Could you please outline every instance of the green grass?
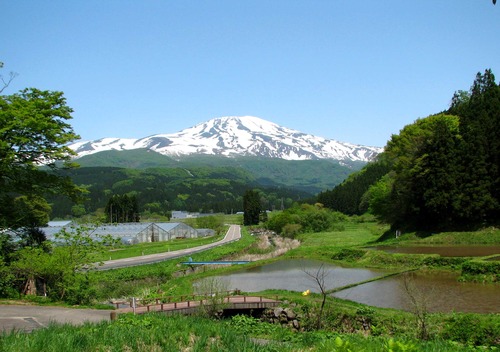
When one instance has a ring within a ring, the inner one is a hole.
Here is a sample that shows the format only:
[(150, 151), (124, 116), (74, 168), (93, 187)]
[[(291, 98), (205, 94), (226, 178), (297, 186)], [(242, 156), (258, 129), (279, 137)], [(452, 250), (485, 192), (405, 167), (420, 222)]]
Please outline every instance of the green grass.
[(392, 231), (386, 231), (376, 244), (395, 245), (476, 245), (500, 245), (500, 229), (493, 227), (486, 228), (474, 231), (461, 231), (434, 233), (428, 233), (412, 232), (406, 233), (396, 239)]
[[(233, 352), (246, 351), (265, 352), (298, 351), (448, 351), (472, 351), (476, 349), (441, 339), (429, 341), (419, 341), (410, 337), (365, 336), (358, 334), (349, 334), (324, 331), (309, 331), (298, 333), (286, 328), (261, 322), (249, 317), (237, 316), (230, 320), (220, 321), (209, 320), (201, 317), (169, 316), (158, 314), (139, 315), (122, 315), (114, 322), (88, 323), (80, 327), (54, 324), (46, 328), (28, 333), (10, 332), (0, 336), (0, 350), (4, 352), (32, 352), (45, 351), (49, 352), (70, 351), (201, 351), (229, 351)], [(260, 344), (253, 341), (252, 337), (264, 338)]]
[(471, 245), (475, 244), (484, 245), (500, 245), (500, 229), (491, 227), (489, 228), (483, 229), (476, 231), (452, 232), (446, 232), (440, 233), (414, 241), (415, 243), (422, 244), (438, 244), (461, 245)]
[[(431, 341), (420, 341), (416, 338), (417, 330), (414, 315), (408, 312), (372, 307), (338, 299), (328, 298), (323, 330), (316, 331), (306, 326), (305, 331), (299, 333), (279, 326), (244, 319), (223, 321), (214, 321), (196, 317), (149, 315), (131, 317), (127, 315), (112, 323), (88, 324), (81, 327), (55, 325), (29, 334), (17, 333), (7, 333), (0, 337), (0, 351), (129, 351), (474, 351), (483, 349), (469, 346), (484, 344), (490, 346), (485, 349), (494, 350), (495, 336), (500, 339), (498, 314), (428, 314), (428, 328), (431, 334)], [(302, 246), (288, 253), (286, 257), (305, 257), (331, 261), (333, 254), (340, 253), (346, 264), (371, 266), (375, 264), (399, 268), (424, 265), (453, 266), (458, 264), (431, 256), (412, 256), (364, 250), (360, 248), (378, 240), (386, 228), (375, 223), (346, 222), (342, 224), (343, 230), (301, 235)], [(226, 267), (174, 277), (177, 272), (188, 269), (177, 264), (188, 258), (180, 258), (161, 263), (94, 273), (94, 280), (100, 284), (96, 290), (96, 298), (101, 301), (107, 298), (180, 295), (193, 293), (193, 281), (206, 277), (240, 269), (239, 267)], [(244, 228), (241, 241), (192, 255), (194, 261), (213, 260), (234, 257), (250, 248), (255, 240)], [(273, 298), (277, 296), (289, 306), (307, 312), (314, 312), (318, 308), (322, 296), (315, 294), (305, 297), (294, 292), (272, 290), (259, 293)], [(452, 243), (468, 240), (476, 233), (446, 233), (435, 235), (437, 240)], [(499, 230), (491, 229), (480, 232), (473, 241), (483, 237), (497, 236)], [(363, 319), (370, 319), (370, 334), (366, 334), (361, 323)], [(265, 339), (271, 341), (264, 345), (254, 344), (250, 337)], [(407, 240), (419, 240), (415, 235), (408, 235)], [(307, 325), (307, 318), (303, 312), (302, 322)], [(423, 241), (430, 241), (432, 237), (426, 237)]]
[[(114, 298), (141, 296), (148, 289), (152, 292), (162, 292), (169, 295), (180, 295), (192, 293), (192, 286), (191, 282), (196, 276), (191, 275), (184, 277), (174, 278), (174, 273), (178, 273), (191, 270), (188, 266), (180, 266), (179, 263), (183, 261), (187, 261), (189, 257), (183, 257), (162, 262), (134, 267), (122, 268), (106, 271), (101, 271), (93, 273), (94, 280), (97, 284), (95, 296), (96, 301), (102, 301)], [(238, 253), (251, 246), (255, 239), (254, 237), (249, 235), (246, 229), (242, 229), (242, 238), (238, 241), (202, 252), (193, 254), (190, 257), (195, 261), (204, 261), (217, 260), (229, 257)], [(217, 272), (199, 273), (203, 275), (215, 274)]]
[(190, 248), (199, 246), (219, 241), (225, 236), (221, 235), (219, 236), (185, 239), (173, 239), (169, 241), (145, 243), (141, 243), (133, 245), (122, 245), (104, 253), (97, 259), (101, 261), (120, 259), (145, 255), (167, 252)]
[(269, 347), (255, 345), (249, 338), (242, 336), (225, 324), (215, 323), (199, 317), (195, 319), (182, 316), (169, 317), (162, 315), (151, 314), (142, 316), (122, 316), (119, 320), (109, 323), (105, 322), (98, 324), (86, 324), (81, 327), (75, 327), (68, 325), (53, 325), (46, 329), (38, 330), (30, 334), (12, 333), (3, 336), (0, 340), (0, 350), (6, 352), (20, 351), (24, 352), (39, 351), (51, 352), (68, 351), (179, 351), (235, 351), (235, 347), (240, 351), (270, 351)]
[(301, 242), (301, 246), (287, 253), (287, 256), (292, 257), (317, 258), (315, 259), (330, 258), (331, 254), (343, 248), (346, 248), (366, 245), (377, 240), (382, 234), (386, 230), (386, 226), (382, 226), (374, 222), (359, 223), (353, 222), (346, 222), (339, 225), (340, 230), (325, 232), (301, 234), (298, 238)]

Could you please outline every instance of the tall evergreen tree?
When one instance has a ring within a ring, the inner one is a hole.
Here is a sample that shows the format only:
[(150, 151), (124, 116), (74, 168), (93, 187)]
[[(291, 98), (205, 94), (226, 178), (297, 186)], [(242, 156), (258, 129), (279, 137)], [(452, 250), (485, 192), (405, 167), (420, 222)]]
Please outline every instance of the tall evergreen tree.
[(496, 84), (491, 70), (486, 70), (484, 74), (478, 74), (469, 92), (455, 92), (448, 114), (433, 115), (407, 126), (397, 135), (392, 136), (386, 147), (386, 153), (393, 162), (392, 172), (370, 190), (370, 206), (377, 216), (395, 227), (428, 230), (484, 226), (490, 224), (498, 224), (500, 217), (499, 193), (500, 87)]
[(459, 199), (462, 217), (468, 221), (473, 221), (477, 223), (488, 223), (500, 217), (500, 175), (499, 171), (500, 159), (500, 87), (495, 82), (495, 77), (489, 68), (484, 74), (478, 73), (468, 95), (462, 94), (462, 99), (455, 99), (452, 103), (449, 112), (458, 115), (460, 119), (460, 129), (463, 140), (462, 149), (460, 153), (462, 180)]
[(243, 199), (244, 219), (244, 225), (248, 226), (251, 225), (255, 225), (259, 224), (259, 217), (262, 209), (260, 202), (260, 197), (258, 192), (254, 190), (247, 190), (244, 195)]
[(139, 214), (138, 201), (136, 195), (129, 195), (126, 194), (122, 195), (114, 195), (109, 199), (105, 209), (105, 213), (109, 218), (110, 223), (129, 222), (139, 222), (140, 219)]

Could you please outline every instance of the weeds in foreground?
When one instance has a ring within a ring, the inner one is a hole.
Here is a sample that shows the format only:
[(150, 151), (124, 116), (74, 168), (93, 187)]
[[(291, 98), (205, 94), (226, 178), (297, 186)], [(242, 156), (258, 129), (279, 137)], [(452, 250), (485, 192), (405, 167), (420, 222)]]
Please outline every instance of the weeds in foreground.
[[(230, 320), (216, 321), (198, 317), (168, 316), (159, 314), (137, 315), (120, 315), (118, 320), (110, 323), (86, 324), (80, 327), (68, 325), (52, 325), (47, 328), (27, 333), (16, 332), (4, 333), (0, 338), (0, 350), (5, 352), (72, 351), (227, 351), (235, 352), (242, 351), (268, 352), (295, 351), (317, 351), (321, 352), (332, 351), (385, 351), (390, 352), (413, 351), (473, 351), (486, 350), (443, 340), (421, 341), (402, 338), (366, 337), (359, 335), (345, 335), (324, 331), (316, 331), (295, 333), (286, 328), (261, 322), (257, 318), (236, 316)], [(496, 349), (491, 346), (490, 351)]]

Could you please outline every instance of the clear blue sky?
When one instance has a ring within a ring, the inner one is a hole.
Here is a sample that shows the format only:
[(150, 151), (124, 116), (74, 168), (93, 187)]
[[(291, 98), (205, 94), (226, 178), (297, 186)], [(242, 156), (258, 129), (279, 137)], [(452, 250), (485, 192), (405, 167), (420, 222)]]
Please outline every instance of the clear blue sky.
[(196, 0), (29, 0), (0, 0), (0, 59), (5, 65), (1, 73), (5, 77), (10, 70), (20, 74), (3, 94), (11, 94), (25, 87), (64, 91), (68, 104), (75, 110), (71, 124), (84, 140), (108, 137), (139, 138), (159, 133), (173, 133), (215, 117), (235, 115), (253, 115), (293, 129), (323, 137), (364, 145), (384, 146), (391, 135), (416, 119), (446, 109), (455, 90), (468, 90), (478, 72), (490, 67), (500, 80), (500, 4), (494, 6), (491, 0), (357, 0)]

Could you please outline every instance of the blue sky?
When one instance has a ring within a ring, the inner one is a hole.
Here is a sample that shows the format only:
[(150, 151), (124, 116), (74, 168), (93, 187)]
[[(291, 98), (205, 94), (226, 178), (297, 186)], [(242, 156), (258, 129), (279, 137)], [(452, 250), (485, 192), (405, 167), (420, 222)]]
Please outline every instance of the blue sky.
[(71, 123), (76, 133), (86, 140), (108, 137), (139, 138), (159, 133), (173, 133), (215, 117), (253, 115), (293, 129), (323, 137), (364, 145), (384, 146), (391, 135), (416, 119), (446, 109), (455, 90), (468, 90), (477, 74), (490, 67), (500, 79), (500, 5), (494, 6), (491, 0), (384, 0), (380, 1), (318, 0), (134, 0), (44, 0), (0, 0), (0, 59), (5, 65), (1, 73), (5, 78), (10, 70), (20, 74), (3, 94), (11, 94), (25, 87), (63, 91), (74, 112)]

